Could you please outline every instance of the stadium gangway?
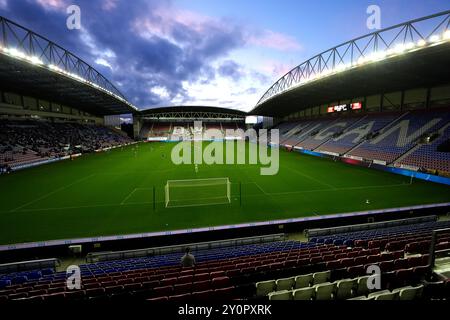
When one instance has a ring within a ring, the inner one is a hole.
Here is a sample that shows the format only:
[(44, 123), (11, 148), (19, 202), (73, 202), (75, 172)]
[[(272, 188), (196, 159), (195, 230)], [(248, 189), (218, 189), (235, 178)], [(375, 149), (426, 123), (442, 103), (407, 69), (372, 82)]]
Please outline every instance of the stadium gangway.
[(312, 237), (351, 232), (374, 229), (391, 227), (403, 225), (422, 223), (429, 222), (437, 221), (438, 216), (434, 215), (425, 216), (412, 218), (392, 220), (373, 223), (368, 223), (342, 226), (326, 228), (309, 229), (305, 230), (305, 234), (308, 239)]
[(449, 257), (450, 255), (450, 249), (448, 249), (436, 250), (436, 246), (438, 242), (437, 239), (438, 235), (444, 233), (448, 233), (450, 230), (450, 228), (443, 228), (445, 229), (441, 229), (433, 230), (432, 235), (432, 236), (429, 255), (429, 265), (433, 267), (433, 268), (436, 267), (435, 261), (437, 256), (438, 257)]
[(29, 271), (39, 269), (51, 268), (55, 268), (61, 265), (60, 259), (55, 258), (48, 258), (50, 259), (45, 259), (33, 260), (0, 264), (0, 274), (4, 274), (25, 271)]
[(152, 256), (184, 252), (185, 248), (188, 247), (193, 251), (229, 247), (238, 247), (236, 246), (264, 243), (269, 242), (282, 241), (286, 240), (286, 235), (282, 233), (277, 234), (258, 236), (213, 241), (183, 244), (170, 246), (166, 246), (142, 249), (130, 250), (111, 252), (92, 252), (87, 254), (86, 259), (86, 263), (93, 263), (103, 261), (116, 260)]

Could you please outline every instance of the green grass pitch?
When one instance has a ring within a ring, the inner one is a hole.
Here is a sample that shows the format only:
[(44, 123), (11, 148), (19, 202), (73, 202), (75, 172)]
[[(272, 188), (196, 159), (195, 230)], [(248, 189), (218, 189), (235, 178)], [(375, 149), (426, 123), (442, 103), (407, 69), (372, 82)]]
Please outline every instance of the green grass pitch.
[[(276, 176), (260, 176), (260, 165), (199, 165), (197, 173), (193, 165), (173, 165), (170, 155), (174, 143), (140, 143), (136, 153), (133, 146), (116, 149), (110, 152), (86, 155), (73, 161), (63, 161), (18, 172), (0, 177), (0, 244), (7, 244), (54, 239), (62, 239), (183, 229), (319, 215), (444, 202), (450, 201), (450, 187), (416, 180), (410, 185), (410, 178), (305, 155), (294, 152), (280, 151), (280, 169)], [(184, 207), (165, 207), (164, 186), (168, 180), (218, 178), (228, 177), (231, 182), (231, 203)], [(156, 192), (156, 210), (153, 210), (153, 186)], [(239, 200), (239, 182), (242, 187), (242, 205)]]

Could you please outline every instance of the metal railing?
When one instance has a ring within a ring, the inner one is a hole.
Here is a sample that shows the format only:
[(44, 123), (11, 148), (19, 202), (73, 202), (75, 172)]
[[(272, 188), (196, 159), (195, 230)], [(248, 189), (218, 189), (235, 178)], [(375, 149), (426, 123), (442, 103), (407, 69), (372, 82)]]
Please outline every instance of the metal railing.
[(89, 253), (86, 257), (86, 262), (91, 263), (103, 261), (125, 259), (143, 257), (161, 255), (175, 253), (183, 253), (186, 247), (189, 247), (192, 251), (231, 247), (236, 247), (246, 245), (279, 241), (283, 241), (287, 238), (285, 234), (274, 234), (270, 235), (258, 236), (251, 237), (239, 238), (206, 242), (194, 243), (151, 248), (132, 250), (109, 252), (97, 252)]
[(64, 48), (44, 37), (4, 17), (0, 16), (0, 53), (31, 64), (37, 65), (72, 79), (84, 83), (115, 97), (133, 108), (137, 110), (112, 83), (94, 68), (84, 61)]
[(371, 33), (354, 39), (327, 50), (302, 63), (291, 70), (282, 77), (268, 89), (257, 103), (256, 107), (274, 97), (299, 86), (369, 63), (382, 60), (409, 52), (423, 49), (432, 46), (450, 41), (450, 10), (413, 20)]
[(36, 270), (46, 268), (55, 268), (61, 265), (60, 259), (55, 258), (51, 258), (49, 259), (45, 259), (25, 261), (9, 263), (4, 264), (0, 264), (0, 274), (5, 274), (14, 272), (27, 271)]

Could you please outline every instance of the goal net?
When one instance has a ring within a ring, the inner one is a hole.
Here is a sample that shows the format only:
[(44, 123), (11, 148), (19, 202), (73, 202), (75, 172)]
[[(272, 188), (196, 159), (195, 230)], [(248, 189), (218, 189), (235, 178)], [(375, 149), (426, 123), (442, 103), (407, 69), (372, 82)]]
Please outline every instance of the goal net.
[(230, 182), (228, 178), (211, 178), (207, 179), (174, 180), (168, 180), (165, 186), (165, 207), (175, 207), (196, 206), (218, 204), (226, 204), (231, 202), (230, 187)]

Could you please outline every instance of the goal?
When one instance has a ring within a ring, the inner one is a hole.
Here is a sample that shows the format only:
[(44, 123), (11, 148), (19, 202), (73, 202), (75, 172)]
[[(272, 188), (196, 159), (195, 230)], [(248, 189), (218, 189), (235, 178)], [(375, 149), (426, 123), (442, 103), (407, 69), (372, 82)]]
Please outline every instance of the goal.
[(206, 179), (173, 180), (168, 180), (165, 186), (165, 207), (176, 207), (197, 206), (219, 204), (226, 204), (231, 202), (231, 196), (230, 194), (231, 184), (228, 178), (210, 178)]

